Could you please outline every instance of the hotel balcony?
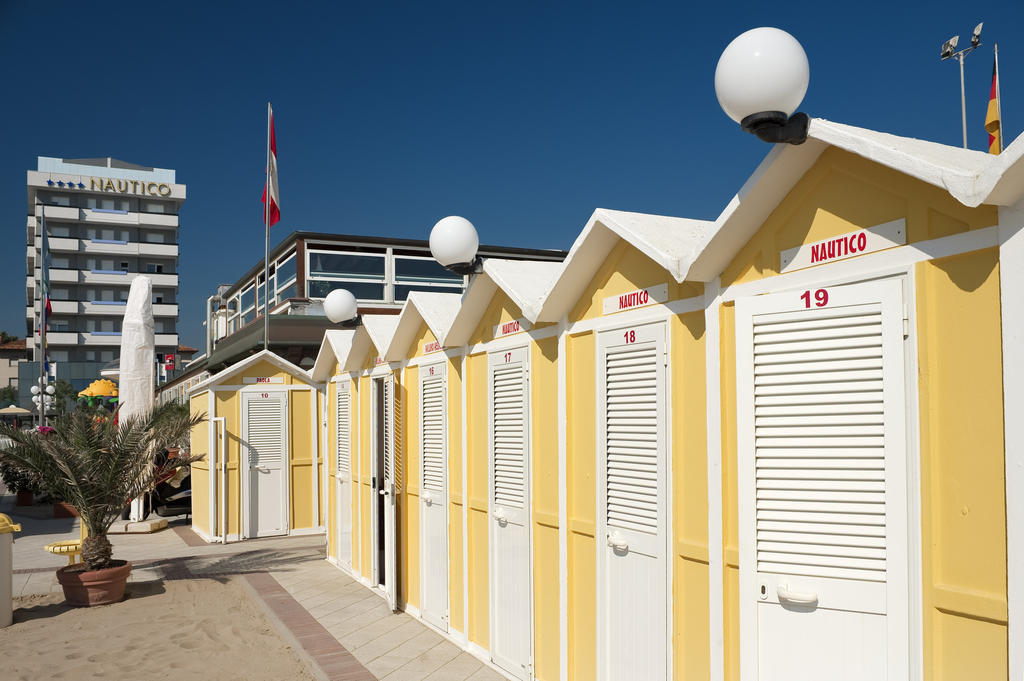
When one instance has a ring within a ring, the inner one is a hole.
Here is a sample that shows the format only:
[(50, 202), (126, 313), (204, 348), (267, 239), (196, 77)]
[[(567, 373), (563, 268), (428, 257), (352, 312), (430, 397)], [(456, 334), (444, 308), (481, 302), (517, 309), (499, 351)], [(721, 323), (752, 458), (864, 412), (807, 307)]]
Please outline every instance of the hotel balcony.
[(75, 301), (53, 300), (51, 298), (51, 307), (53, 315), (64, 314), (79, 314), (79, 303)]
[(75, 218), (84, 222), (92, 224), (138, 225), (137, 213), (124, 212), (116, 210), (96, 209), (80, 209), (80, 217)]
[[(45, 216), (47, 220), (80, 220), (80, 209), (76, 207), (71, 207), (47, 205), (45, 208)], [(38, 220), (42, 215), (43, 207), (38, 204), (35, 208), (35, 215)]]
[(95, 331), (93, 332), (85, 332), (78, 334), (81, 338), (81, 344), (86, 345), (107, 345), (105, 346), (115, 345), (119, 346), (121, 342), (121, 331), (113, 332)]
[(149, 213), (141, 212), (137, 214), (139, 226), (175, 227), (179, 227), (179, 216), (175, 214), (171, 214)]
[(139, 255), (144, 256), (171, 257), (177, 257), (179, 254), (179, 247), (177, 244), (140, 242), (137, 244)]
[(177, 348), (178, 342), (178, 334), (173, 334), (157, 333), (154, 337), (156, 347), (163, 347), (172, 346)]
[[(51, 283), (76, 283), (80, 281), (79, 270), (75, 269), (66, 269), (52, 268), (51, 266), (49, 273), (49, 279)], [(37, 268), (36, 272), (36, 276), (39, 277), (39, 271)]]
[(173, 304), (153, 303), (153, 313), (154, 317), (177, 317), (178, 313), (178, 304)]
[(116, 240), (90, 239), (83, 239), (81, 242), (81, 252), (89, 254), (103, 254), (133, 256), (138, 255), (138, 243)]
[(48, 242), (50, 252), (78, 252), (79, 248), (79, 240), (72, 238), (50, 236)]
[(60, 345), (76, 345), (80, 344), (79, 338), (80, 334), (73, 332), (65, 332), (49, 331), (46, 336), (47, 346)]

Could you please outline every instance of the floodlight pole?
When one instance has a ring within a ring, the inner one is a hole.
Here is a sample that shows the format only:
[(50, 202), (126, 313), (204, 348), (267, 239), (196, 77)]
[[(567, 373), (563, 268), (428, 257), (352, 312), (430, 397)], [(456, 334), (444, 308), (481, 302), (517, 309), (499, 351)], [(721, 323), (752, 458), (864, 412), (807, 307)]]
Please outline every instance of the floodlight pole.
[(963, 148), (967, 150), (967, 132), (966, 119), (964, 69), (964, 59), (966, 50), (962, 50), (956, 55), (959, 61), (961, 93), (962, 134), (963, 138)]

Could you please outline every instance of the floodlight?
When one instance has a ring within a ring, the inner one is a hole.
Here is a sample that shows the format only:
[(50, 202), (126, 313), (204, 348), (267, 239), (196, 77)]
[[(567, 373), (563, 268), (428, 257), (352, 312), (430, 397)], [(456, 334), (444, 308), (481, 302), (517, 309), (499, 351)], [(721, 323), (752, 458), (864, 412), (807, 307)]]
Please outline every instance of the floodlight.
[(944, 43), (941, 48), (940, 55), (942, 60), (952, 57), (958, 43), (959, 36), (955, 35)]
[(983, 23), (984, 22), (980, 22), (975, 28), (972, 35), (971, 42), (971, 46), (977, 48), (980, 44), (980, 36), (982, 31)]

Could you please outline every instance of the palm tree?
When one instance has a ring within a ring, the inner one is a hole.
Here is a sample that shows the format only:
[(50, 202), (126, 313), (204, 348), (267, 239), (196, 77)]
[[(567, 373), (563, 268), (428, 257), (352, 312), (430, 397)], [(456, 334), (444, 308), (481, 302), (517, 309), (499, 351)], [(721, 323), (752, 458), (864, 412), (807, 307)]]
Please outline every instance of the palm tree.
[(203, 458), (181, 454), (158, 467), (153, 464), (153, 453), (187, 442), (192, 427), (205, 420), (205, 415), (193, 416), (178, 407), (160, 406), (141, 416), (117, 419), (117, 414), (82, 407), (55, 419), (53, 427), (25, 432), (0, 423), (0, 436), (6, 436), (11, 442), (0, 454), (0, 462), (34, 475), (41, 481), (42, 486), (74, 506), (89, 532), (82, 545), (82, 559), (87, 570), (98, 570), (111, 566), (112, 548), (106, 533), (127, 501), (141, 495), (162, 475)]

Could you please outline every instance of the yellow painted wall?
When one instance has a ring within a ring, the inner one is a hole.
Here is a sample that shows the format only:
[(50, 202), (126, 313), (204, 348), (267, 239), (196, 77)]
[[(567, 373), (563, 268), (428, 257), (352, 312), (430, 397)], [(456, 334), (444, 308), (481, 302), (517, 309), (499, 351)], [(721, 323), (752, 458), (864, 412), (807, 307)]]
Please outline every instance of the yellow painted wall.
[(566, 457), (568, 536), (568, 663), (570, 679), (596, 679), (596, 499), (595, 384), (594, 380), (595, 336), (590, 332), (566, 337), (566, 370), (571, 379), (566, 395), (566, 430), (567, 446)]
[(531, 344), (530, 349), (532, 457), (532, 493), (533, 519), (532, 535), (534, 551), (533, 577), (534, 599), (534, 664), (536, 678), (543, 681), (559, 679), (559, 555), (558, 398), (557, 357), (558, 341), (555, 336)]
[(469, 620), (467, 630), (469, 640), (489, 650), (489, 589), (488, 516), (488, 479), (489, 475), (488, 452), (487, 361), (486, 354), (482, 353), (467, 357), (467, 455), (466, 459), (468, 491), (468, 560)]
[[(338, 528), (336, 524), (338, 517), (337, 480), (333, 477), (337, 472), (337, 423), (336, 406), (337, 384), (329, 380), (325, 386), (325, 393), (323, 397), (327, 405), (327, 430), (326, 441), (327, 459), (326, 463), (328, 475), (325, 516), (325, 525), (327, 533), (327, 554), (338, 560), (339, 553), (337, 544)], [(334, 375), (336, 368), (329, 374)]]
[(420, 387), (418, 367), (407, 367), (404, 371), (403, 385), (396, 391), (402, 398), (402, 426), (404, 442), (401, 451), (403, 465), (402, 476), (404, 481), (399, 499), (400, 520), (397, 539), (399, 546), (400, 586), (399, 593), (403, 601), (419, 608), (420, 598), (420, 527), (419, 523), (420, 473)]
[[(920, 264), (916, 268), (919, 323), (919, 382), (922, 495), (923, 622), (925, 679), (1006, 678), (1005, 507), (1003, 493), (1003, 463), (1000, 344), (997, 253), (991, 250)], [(908, 244), (995, 225), (999, 216), (994, 206), (964, 207), (942, 190), (834, 147), (825, 151), (721, 274), (723, 287), (777, 275), (779, 251), (902, 218), (906, 220)], [(731, 304), (720, 309), (723, 464), (723, 526), (725, 589), (726, 679), (739, 679), (738, 576), (734, 318)], [(828, 265), (820, 267), (823, 279), (828, 277)]]
[(1007, 593), (1000, 306), (998, 249), (990, 249), (922, 263), (917, 266), (922, 521), (925, 679), (1007, 679)]
[(643, 288), (664, 284), (668, 285), (669, 300), (686, 299), (703, 294), (703, 284), (691, 282), (676, 283), (671, 275), (632, 245), (620, 240), (613, 248), (595, 274), (591, 282), (570, 313), (569, 320), (573, 322), (602, 316), (604, 298)]
[[(494, 339), (494, 329), (497, 325), (511, 321), (518, 320), (523, 318), (522, 312), (502, 289), (497, 289), (469, 339), (469, 345), (484, 343)], [(553, 325), (549, 323), (537, 323), (531, 328), (538, 329)]]
[(464, 611), (463, 515), (462, 471), (462, 358), (458, 357), (448, 360), (447, 389), (448, 436), (447, 449), (448, 454), (449, 528), (449, 627), (455, 631), (465, 632)]
[[(319, 428), (313, 419), (314, 393), (306, 390), (289, 390), (289, 455), (290, 477), (290, 529), (305, 529), (314, 527), (315, 521), (314, 477), (317, 461), (317, 445)], [(315, 481), (319, 483), (318, 476)]]
[(673, 563), (673, 650), (674, 678), (680, 681), (691, 679), (707, 679), (710, 672), (708, 615), (709, 603), (707, 461), (705, 370), (705, 316), (702, 310), (672, 318), (670, 325), (672, 356), (670, 379), (672, 395), (670, 414), (672, 439), (671, 462), (672, 471)]
[[(191, 479), (192, 489), (192, 525), (208, 535), (212, 534), (209, 524), (209, 473), (210, 463), (209, 432), (210, 424), (208, 420), (193, 427), (190, 436), (190, 448), (193, 455), (205, 454), (206, 458), (191, 465), (192, 475)], [(208, 392), (204, 391), (190, 397), (189, 402), (191, 416), (205, 414), (210, 418), (208, 406)]]
[(814, 242), (902, 218), (906, 219), (908, 244), (915, 242), (994, 225), (999, 219), (994, 206), (965, 207), (943, 190), (840, 149), (829, 148), (788, 194), (722, 273), (720, 282), (725, 286), (778, 274), (780, 251), (810, 242)]

